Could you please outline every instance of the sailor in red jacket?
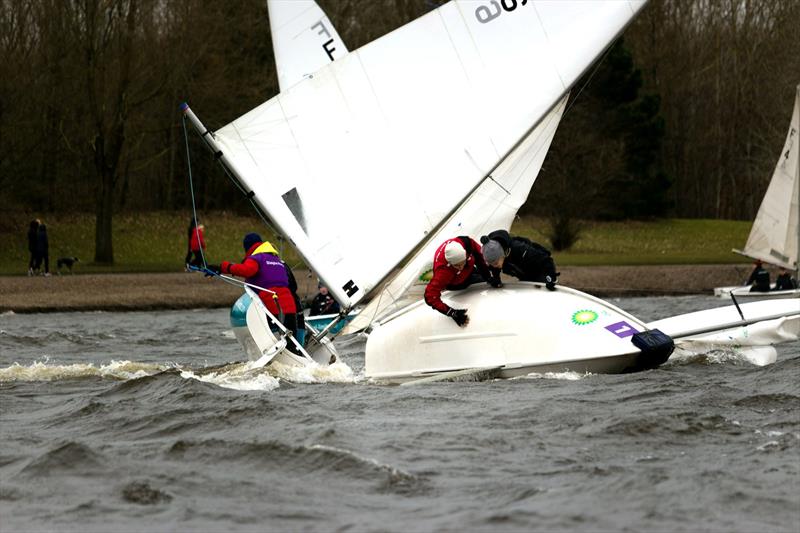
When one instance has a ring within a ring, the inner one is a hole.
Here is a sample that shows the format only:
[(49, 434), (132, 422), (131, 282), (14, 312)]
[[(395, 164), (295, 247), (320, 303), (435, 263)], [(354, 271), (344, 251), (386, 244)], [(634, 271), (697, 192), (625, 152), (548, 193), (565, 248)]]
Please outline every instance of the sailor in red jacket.
[(244, 277), (246, 282), (258, 293), (261, 300), (272, 314), (277, 316), (283, 312), (283, 323), (296, 337), (298, 328), (297, 317), (297, 309), (294, 297), (290, 288), (289, 276), (287, 268), (278, 255), (277, 251), (268, 241), (264, 241), (257, 233), (248, 233), (243, 240), (243, 245), (246, 255), (242, 262), (237, 264), (225, 261), (218, 267), (212, 265), (208, 266), (209, 270)]
[(443, 290), (459, 290), (477, 282), (486, 281), (495, 287), (500, 286), (499, 279), (493, 278), (481, 253), (481, 245), (467, 236), (460, 236), (446, 241), (439, 246), (434, 254), (433, 269), (433, 277), (425, 289), (424, 298), (426, 303), (441, 313), (452, 318), (459, 326), (463, 327), (467, 325), (469, 320), (466, 309), (456, 309), (452, 308), (441, 300), (441, 294)]

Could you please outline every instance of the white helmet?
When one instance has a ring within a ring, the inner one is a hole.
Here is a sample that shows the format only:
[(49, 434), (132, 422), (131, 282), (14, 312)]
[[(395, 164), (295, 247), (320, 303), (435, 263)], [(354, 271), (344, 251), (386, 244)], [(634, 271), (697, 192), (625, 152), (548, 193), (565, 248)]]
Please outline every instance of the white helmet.
[(445, 247), (444, 253), (447, 263), (452, 266), (466, 261), (466, 251), (462, 245), (457, 241), (450, 241)]

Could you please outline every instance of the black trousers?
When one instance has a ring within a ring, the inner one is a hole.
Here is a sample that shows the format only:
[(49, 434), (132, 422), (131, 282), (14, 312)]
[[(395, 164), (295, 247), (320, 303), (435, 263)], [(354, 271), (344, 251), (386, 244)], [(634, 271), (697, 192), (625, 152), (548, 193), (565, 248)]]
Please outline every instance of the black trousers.
[[(198, 267), (203, 265), (203, 258), (200, 251), (193, 252), (189, 250), (186, 255), (185, 262), (187, 264)], [(192, 255), (195, 257), (192, 259)]]
[[(297, 340), (298, 323), (298, 318), (297, 314), (285, 314), (283, 320), (283, 325), (292, 333), (293, 337)], [(300, 352), (294, 342), (289, 341), (287, 344), (287, 349), (296, 354), (300, 355)]]
[(459, 284), (453, 285), (448, 285), (446, 288), (449, 290), (461, 290), (473, 284), (479, 283), (484, 281), (480, 274), (474, 268), (469, 277), (463, 282)]
[(34, 267), (33, 265), (34, 270), (39, 270), (39, 269), (44, 261), (44, 272), (49, 274), (49, 254), (45, 253), (46, 254), (36, 254), (34, 262)]

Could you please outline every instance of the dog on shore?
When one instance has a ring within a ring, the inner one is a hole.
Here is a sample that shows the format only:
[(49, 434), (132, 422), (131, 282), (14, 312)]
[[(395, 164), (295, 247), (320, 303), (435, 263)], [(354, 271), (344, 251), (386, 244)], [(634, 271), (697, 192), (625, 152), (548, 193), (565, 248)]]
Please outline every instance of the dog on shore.
[(76, 257), (63, 257), (57, 259), (57, 271), (60, 276), (62, 267), (66, 267), (70, 274), (73, 274), (73, 265), (80, 260)]

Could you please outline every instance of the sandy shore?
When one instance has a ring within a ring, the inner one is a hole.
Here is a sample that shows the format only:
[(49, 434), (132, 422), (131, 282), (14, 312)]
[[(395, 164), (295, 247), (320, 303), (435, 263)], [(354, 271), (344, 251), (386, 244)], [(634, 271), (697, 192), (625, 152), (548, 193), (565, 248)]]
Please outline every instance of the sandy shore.
[[(228, 307), (237, 299), (241, 292), (237, 287), (207, 278), (199, 274), (181, 273), (159, 273), (155, 274), (111, 274), (54, 276), (48, 277), (0, 276), (0, 312), (12, 311), (19, 313), (103, 310), (112, 311)], [(748, 276), (751, 266), (745, 264), (735, 265), (604, 266), (596, 267), (561, 267), (560, 283), (600, 296), (670, 295), (711, 293), (713, 287), (738, 284)], [(301, 297), (312, 296), (316, 291), (316, 279), (303, 271), (296, 271)]]

